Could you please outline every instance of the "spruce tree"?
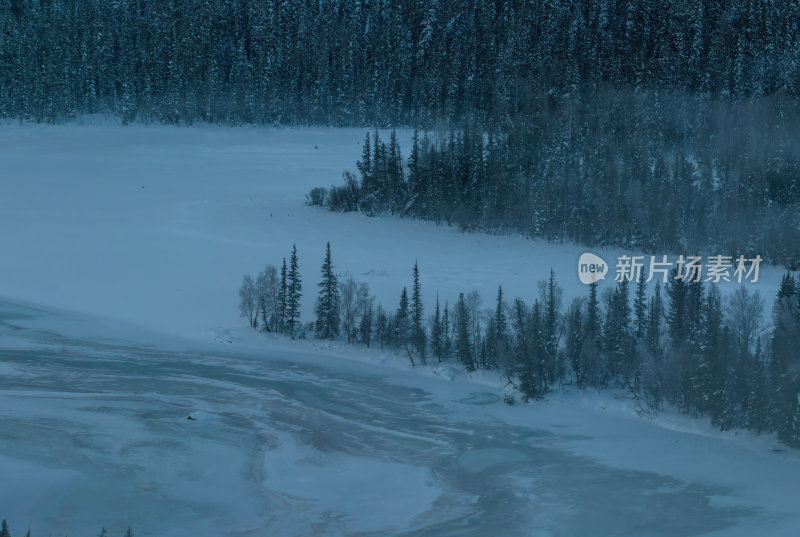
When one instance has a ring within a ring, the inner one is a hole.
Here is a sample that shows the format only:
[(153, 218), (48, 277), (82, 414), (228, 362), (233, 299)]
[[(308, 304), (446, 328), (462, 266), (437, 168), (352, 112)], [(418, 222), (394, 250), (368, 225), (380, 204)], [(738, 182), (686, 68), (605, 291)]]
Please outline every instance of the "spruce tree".
[(587, 303), (587, 312), (586, 335), (585, 339), (592, 342), (599, 347), (600, 343), (601, 333), (600, 310), (597, 290), (598, 286), (597, 281), (590, 283), (589, 290), (589, 299)]
[(391, 194), (387, 179), (388, 170), (387, 169), (386, 148), (385, 144), (381, 142), (378, 130), (376, 129), (373, 135), (373, 147), (374, 145), (371, 178), (375, 193), (373, 206), (377, 211), (381, 212), (386, 210), (389, 203)]
[(661, 287), (660, 282), (656, 282), (656, 285), (653, 297), (651, 301), (648, 313), (648, 322), (647, 345), (649, 351), (652, 355), (658, 357), (661, 353), (661, 322), (663, 315), (663, 304), (661, 294)]
[(767, 394), (767, 390), (765, 370), (763, 362), (763, 350), (760, 335), (756, 342), (756, 348), (755, 353), (750, 362), (748, 376), (748, 390), (745, 405), (745, 426), (750, 429), (760, 433), (768, 427), (766, 412), (768, 402), (766, 398)]
[(460, 293), (456, 306), (455, 313), (455, 328), (456, 332), (455, 347), (456, 359), (463, 365), (467, 371), (475, 371), (475, 365), (473, 361), (472, 348), (472, 344), (470, 340), (470, 314), (465, 299), (464, 294)]
[(492, 369), (497, 367), (498, 363), (498, 355), (496, 351), (497, 345), (497, 336), (494, 318), (492, 316), (488, 322), (485, 336), (483, 337), (482, 346), (480, 350), (481, 357), (480, 355), (481, 364), (486, 368)]
[(372, 178), (372, 165), (370, 136), (367, 132), (362, 148), (362, 154), (361, 159), (357, 161), (356, 166), (360, 173), (361, 184), (365, 197), (371, 196), (376, 192)]
[(508, 328), (505, 311), (502, 286), (498, 286), (498, 292), (496, 302), (496, 306), (494, 318), (495, 325), (498, 337), (498, 339), (504, 339), (507, 335)]
[(702, 280), (689, 282), (688, 285), (686, 311), (687, 318), (686, 325), (688, 340), (692, 350), (696, 352), (702, 333), (704, 298), (704, 286)]
[(623, 279), (618, 285), (610, 301), (604, 331), (604, 342), (606, 354), (610, 362), (612, 376), (616, 378), (626, 385), (632, 381), (637, 373), (637, 364), (630, 323), (629, 280)]
[(793, 300), (796, 290), (795, 281), (791, 273), (787, 273), (782, 276), (782, 280), (778, 290), (777, 299), (780, 305), (785, 307), (792, 308), (794, 305)]
[(380, 344), (381, 349), (383, 349), (385, 344), (387, 344), (387, 340), (389, 336), (389, 324), (387, 316), (381, 304), (378, 304), (376, 314), (376, 325), (375, 334)]
[(421, 291), (420, 276), (417, 261), (413, 268), (413, 281), (411, 305), (412, 327), (412, 346), (414, 350), (420, 358), (424, 365), (426, 362), (426, 353), (427, 341), (425, 330), (423, 324), (423, 305), (421, 295)]
[(508, 325), (506, 317), (502, 286), (498, 286), (498, 291), (495, 310), (491, 325), (492, 331), (492, 336), (490, 341), (489, 350), (491, 355), (490, 359), (493, 365), (497, 366), (502, 364), (505, 365), (508, 359)]
[(373, 329), (373, 313), (374, 297), (369, 297), (369, 300), (364, 301), (362, 315), (359, 324), (358, 332), (361, 343), (366, 345), (369, 349), (371, 342), (371, 336)]
[(287, 327), (287, 332), (294, 337), (296, 331), (300, 324), (300, 302), (302, 294), (302, 285), (298, 262), (296, 245), (293, 245), (290, 261), (288, 276), (287, 299), (286, 297), (287, 309), (286, 319)]
[(410, 155), (408, 161), (408, 182), (409, 200), (414, 214), (423, 217), (428, 216), (425, 197), (427, 189), (423, 179), (421, 160), (421, 155), (418, 131), (415, 128), (412, 140), (412, 146)]
[(571, 367), (574, 375), (575, 381), (579, 387), (585, 387), (586, 383), (585, 374), (581, 366), (581, 352), (583, 348), (583, 318), (581, 312), (581, 303), (575, 300), (569, 309), (567, 316), (567, 333), (566, 350), (567, 360)]
[[(395, 317), (395, 342), (398, 347), (403, 348), (407, 348), (411, 335), (411, 326), (409, 316), (409, 303), (407, 289), (404, 287), (401, 294), (400, 301)], [(409, 356), (411, 360), (413, 366), (413, 357)]]
[(663, 403), (664, 392), (662, 352), (661, 345), (661, 325), (663, 314), (663, 307), (661, 295), (661, 283), (656, 280), (656, 286), (648, 308), (648, 318), (646, 347), (647, 351), (644, 357), (644, 362), (642, 366), (642, 388), (647, 400), (648, 405), (655, 410), (661, 410)]
[(728, 362), (732, 357), (723, 355), (724, 350), (723, 339), (724, 314), (720, 294), (716, 287), (712, 285), (704, 306), (704, 316), (702, 340), (700, 346), (700, 358), (697, 363), (691, 383), (692, 387), (689, 404), (701, 412), (711, 411), (712, 418), (721, 416), (723, 410), (721, 404), (717, 399), (722, 394), (728, 379)]
[[(770, 359), (770, 379), (771, 391), (767, 414), (769, 420), (780, 440), (791, 447), (800, 447), (800, 373), (800, 361), (797, 357), (797, 350), (800, 345), (800, 317), (796, 316), (800, 308), (800, 294), (793, 277), (786, 275), (781, 285), (773, 310), (773, 329)], [(797, 302), (793, 299), (796, 294)]]
[(555, 272), (551, 267), (549, 278), (546, 287), (544, 323), (544, 329), (545, 347), (548, 353), (551, 357), (555, 357), (557, 349), (556, 350), (558, 336), (557, 331), (558, 310), (561, 292), (555, 281)]
[(799, 274), (796, 280), (796, 288), (795, 295), (796, 299), (795, 306), (795, 329), (796, 333), (800, 338), (800, 276)]
[(647, 295), (646, 290), (647, 282), (644, 274), (640, 274), (637, 283), (634, 305), (634, 311), (636, 326), (635, 334), (637, 340), (644, 340), (647, 335), (648, 326)]
[(526, 305), (522, 299), (518, 297), (513, 300), (511, 311), (511, 323), (513, 327), (512, 331), (514, 335), (511, 353), (511, 362), (507, 370), (509, 376), (516, 376), (521, 379), (528, 369), (532, 368), (532, 357), (530, 356), (529, 327), (529, 316)]
[(548, 369), (546, 361), (547, 353), (546, 348), (546, 313), (543, 313), (541, 303), (536, 299), (530, 311), (528, 325), (529, 333), (526, 339), (525, 353), (521, 358), (521, 363), (519, 367), (520, 390), (523, 394), (526, 401), (530, 399), (539, 399), (544, 395), (551, 380), (548, 376)]
[(334, 272), (332, 263), (330, 243), (328, 242), (326, 246), (326, 252), (321, 269), (322, 278), (318, 285), (319, 289), (319, 295), (317, 300), (316, 309), (317, 317), (315, 325), (315, 334), (317, 338), (324, 339), (333, 339), (339, 335), (340, 313), (340, 304), (338, 283), (337, 278)]
[(687, 318), (688, 286), (684, 279), (678, 277), (677, 268), (670, 275), (666, 288), (668, 302), (666, 317), (670, 338), (673, 346), (679, 346), (685, 343), (688, 335)]
[(278, 302), (278, 331), (282, 333), (286, 333), (287, 329), (288, 297), (288, 293), (287, 266), (285, 256), (282, 261), (282, 264), (280, 272), (280, 283), (277, 300)]
[(11, 537), (10, 534), (7, 522), (4, 518), (0, 526), (0, 537)]
[(391, 200), (392, 214), (405, 214), (406, 210), (406, 193), (407, 187), (404, 180), (402, 161), (402, 157), (397, 137), (396, 131), (392, 130), (390, 137), (390, 141), (387, 158), (387, 187), (390, 193)]
[(443, 356), (442, 325), (440, 307), (438, 292), (437, 291), (434, 315), (432, 320), (431, 331), (431, 348), (434, 356), (440, 364)]
[(800, 385), (796, 381), (793, 389), (794, 397), (789, 400), (789, 404), (786, 411), (785, 422), (778, 431), (778, 438), (787, 445), (793, 448), (800, 449)]
[(736, 370), (728, 367), (722, 388), (715, 393), (715, 402), (717, 410), (717, 414), (712, 414), (711, 419), (712, 423), (723, 431), (735, 428), (738, 424), (739, 402), (736, 397), (737, 385)]
[(451, 355), (452, 340), (450, 314), (447, 300), (445, 303), (442, 319), (442, 353), (443, 359), (449, 358)]
[(606, 373), (604, 369), (603, 357), (601, 353), (602, 345), (602, 336), (600, 316), (600, 310), (597, 290), (598, 286), (597, 282), (592, 282), (589, 287), (589, 297), (586, 307), (586, 321), (584, 329), (583, 344), (581, 355), (582, 386), (601, 386), (605, 384)]

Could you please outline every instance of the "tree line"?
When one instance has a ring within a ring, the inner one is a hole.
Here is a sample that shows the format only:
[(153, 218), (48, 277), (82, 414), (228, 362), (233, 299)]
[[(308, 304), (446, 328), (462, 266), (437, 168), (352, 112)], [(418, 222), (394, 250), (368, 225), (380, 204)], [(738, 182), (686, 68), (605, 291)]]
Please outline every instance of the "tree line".
[(35, 121), (60, 121), (88, 113), (110, 113), (125, 121), (254, 123), (397, 124), (433, 125), (474, 117), (485, 126), (496, 124), (504, 128), (536, 115), (543, 100), (567, 112), (583, 107), (590, 95), (621, 88), (651, 94), (678, 89), (731, 102), (764, 98), (782, 91), (796, 97), (800, 92), (800, 8), (794, 0), (624, 0), (575, 1), (369, 0), (358, 2), (335, 0), (187, 0), (179, 3), (150, 0), (10, 0), (0, 4), (0, 116)]
[(650, 251), (717, 247), (797, 267), (800, 262), (800, 131), (800, 6), (794, 0), (601, 0), (495, 1), (369, 0), (363, 2), (294, 0), (188, 0), (179, 4), (149, 0), (11, 0), (0, 4), (0, 117), (32, 121), (65, 121), (84, 113), (113, 113), (125, 122), (314, 123), (337, 125), (406, 125), (455, 131), (428, 150), (421, 140), (419, 172), (373, 197), (374, 185), (367, 185), (368, 201), (354, 201), (350, 191), (341, 202), (367, 205), (367, 211), (388, 209), (469, 228), (503, 230), (600, 247), (615, 245)]
[[(525, 401), (539, 399), (552, 390), (567, 387), (627, 390), (645, 410), (657, 412), (669, 404), (692, 416), (708, 416), (713, 425), (723, 430), (745, 428), (759, 432), (775, 432), (784, 444), (800, 449), (800, 359), (796, 353), (800, 340), (800, 280), (786, 273), (772, 309), (772, 330), (763, 328), (764, 298), (742, 285), (724, 300), (717, 285), (672, 270), (664, 285), (658, 279), (650, 289), (644, 276), (636, 281), (623, 279), (600, 296), (596, 282), (588, 287), (587, 297), (573, 299), (566, 307), (554, 270), (539, 286), (539, 293), (530, 303), (518, 297), (509, 302), (500, 286), (493, 305), (485, 307), (478, 291), (460, 293), (454, 303), (438, 296), (431, 311), (423, 304), (419, 264), (412, 266), (410, 285), (402, 287), (396, 307), (386, 308), (369, 292), (369, 286), (350, 277), (339, 281), (328, 242), (321, 270), (313, 321), (301, 324), (299, 308), (290, 324), (280, 313), (289, 303), (291, 280), (282, 278), (279, 285), (252, 286), (247, 275), (240, 290), (240, 311), (254, 329), (343, 341), (400, 352), (412, 365), (455, 362), (468, 371), (483, 369), (498, 371)], [(261, 277), (257, 280), (278, 282), (277, 278)], [(276, 272), (270, 265), (261, 275)], [(296, 247), (291, 252), (296, 267)]]
[[(11, 535), (7, 521), (4, 518), (0, 524), (0, 537), (11, 537)], [(125, 534), (125, 537), (133, 537), (134, 534), (130, 527), (128, 527)], [(103, 527), (97, 537), (107, 537), (107, 531)], [(28, 530), (25, 535), (25, 537), (30, 537), (30, 530)]]
[(256, 328), (260, 327), (265, 331), (294, 335), (301, 328), (300, 313), (300, 300), (302, 296), (302, 282), (299, 270), (296, 245), (293, 245), (288, 266), (284, 256), (280, 269), (273, 265), (269, 265), (254, 279), (249, 275), (245, 275), (239, 290), (240, 303), (239, 307), (241, 316), (247, 319), (251, 327)]
[[(572, 241), (595, 248), (614, 246), (656, 253), (675, 251), (760, 255), (771, 263), (800, 268), (800, 131), (791, 125), (800, 124), (800, 108), (784, 112), (781, 124), (746, 119), (757, 110), (743, 108), (739, 117), (702, 112), (698, 103), (689, 129), (675, 125), (673, 139), (659, 138), (659, 128), (646, 116), (672, 116), (674, 111), (653, 112), (654, 102), (629, 94), (628, 107), (620, 106), (619, 115), (608, 111), (573, 119), (543, 116), (541, 127), (546, 133), (518, 130), (504, 134), (488, 132), (473, 124), (438, 134), (414, 131), (408, 156), (404, 158), (394, 130), (386, 143), (377, 131), (365, 135), (361, 157), (356, 164), (358, 177), (346, 172), (344, 185), (316, 189), (307, 196), (310, 204), (325, 205), (336, 211), (360, 211), (368, 215), (389, 214), (419, 218), (471, 230), (499, 233), (516, 233), (552, 241)], [(718, 129), (726, 131), (726, 141), (720, 142), (711, 133)], [(689, 130), (698, 133), (692, 136), (676, 134)], [(619, 121), (626, 108), (626, 122)]]

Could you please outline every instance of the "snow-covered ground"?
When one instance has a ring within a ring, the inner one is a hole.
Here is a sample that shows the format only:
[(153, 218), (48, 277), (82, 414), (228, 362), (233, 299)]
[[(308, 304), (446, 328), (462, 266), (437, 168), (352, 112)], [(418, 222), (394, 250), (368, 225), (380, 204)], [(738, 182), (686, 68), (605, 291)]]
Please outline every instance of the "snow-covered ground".
[[(587, 294), (577, 277), (577, 260), (586, 248), (509, 237), (469, 234), (423, 222), (392, 218), (373, 219), (357, 214), (335, 214), (323, 209), (304, 206), (305, 194), (313, 187), (340, 184), (343, 170), (353, 171), (361, 152), (364, 129), (330, 129), (184, 128), (153, 126), (32, 126), (4, 125), (0, 129), (0, 296), (124, 320), (171, 334), (206, 338), (207, 330), (239, 326), (237, 291), (244, 273), (258, 274), (268, 262), (277, 265), (296, 242), (305, 289), (303, 308), (305, 320), (311, 319), (326, 241), (331, 241), (336, 271), (366, 282), (386, 308), (396, 308), (403, 285), (410, 285), (413, 263), (418, 260), (428, 312), (432, 312), (437, 290), (444, 301), (477, 288), (490, 308), (501, 283), (508, 299), (520, 296), (531, 302), (552, 266), (567, 297)], [(770, 302), (775, 295), (781, 270), (762, 270), (760, 288)], [(620, 252), (599, 252), (611, 263)], [(405, 132), (400, 141), (407, 155), (409, 134)], [(722, 285), (723, 293), (736, 286)], [(614, 285), (610, 277), (602, 286)]]
[[(120, 535), (129, 524), (142, 536), (315, 535), (693, 536), (796, 535), (800, 517), (796, 500), (800, 491), (800, 457), (796, 452), (771, 452), (772, 439), (714, 432), (702, 421), (666, 415), (655, 421), (637, 416), (635, 403), (609, 394), (571, 392), (537, 404), (506, 406), (489, 377), (464, 378), (433, 367), (421, 369), (371, 364), (341, 347), (326, 348), (310, 343), (268, 338), (259, 352), (246, 345), (204, 343), (173, 339), (173, 346), (138, 344), (152, 340), (146, 331), (88, 317), (3, 302), (0, 310), (0, 354), (0, 476), (0, 514), (20, 531), (30, 525), (34, 535), (92, 534), (101, 524)], [(113, 339), (96, 326), (112, 327)]]
[[(499, 379), (488, 374), (465, 375), (450, 367), (410, 369), (402, 358), (353, 347), (263, 337), (241, 328), (236, 293), (243, 272), (254, 274), (298, 246), (305, 288), (304, 313), (310, 319), (325, 242), (331, 240), (337, 270), (368, 282), (380, 301), (392, 309), (417, 259), (429, 312), (436, 292), (452, 301), (460, 291), (479, 290), (489, 306), (500, 283), (508, 296), (532, 297), (552, 266), (567, 297), (585, 294), (575, 270), (581, 247), (475, 234), (408, 220), (331, 213), (302, 205), (311, 187), (338, 184), (342, 170), (354, 170), (364, 130), (291, 129), (4, 125), (0, 127), (0, 474), (0, 517), (8, 518), (16, 535), (31, 526), (33, 535), (90, 534), (103, 525), (120, 534), (129, 523), (139, 535), (467, 535), (796, 536), (800, 530), (800, 455), (771, 449), (775, 439), (714, 431), (703, 421), (667, 414), (654, 419), (639, 416), (634, 402), (612, 395), (569, 391), (533, 405), (504, 405)], [(781, 270), (765, 269), (758, 287), (770, 302)]]

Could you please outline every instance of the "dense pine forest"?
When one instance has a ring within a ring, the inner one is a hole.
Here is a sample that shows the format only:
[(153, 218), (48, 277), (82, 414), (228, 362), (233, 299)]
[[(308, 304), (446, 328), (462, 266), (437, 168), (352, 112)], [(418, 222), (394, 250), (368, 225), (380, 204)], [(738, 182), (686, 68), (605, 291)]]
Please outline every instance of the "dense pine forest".
[[(620, 246), (653, 254), (669, 252), (756, 256), (794, 270), (800, 267), (800, 138), (794, 141), (784, 136), (792, 125), (800, 125), (796, 109), (791, 122), (774, 132), (768, 132), (753, 119), (745, 130), (734, 125), (734, 118), (714, 113), (718, 125), (725, 124), (726, 140), (720, 143), (705, 129), (697, 135), (677, 135), (667, 141), (645, 116), (658, 117), (657, 125), (672, 125), (676, 134), (684, 129), (672, 120), (675, 108), (690, 106), (690, 101), (675, 102), (673, 108), (658, 110), (658, 103), (632, 95), (627, 107), (608, 101), (608, 106), (562, 125), (544, 122), (550, 134), (540, 136), (532, 133), (486, 133), (476, 128), (456, 129), (437, 136), (416, 132), (405, 160), (394, 131), (387, 145), (376, 132), (365, 137), (362, 156), (356, 165), (360, 177), (345, 174), (345, 185), (312, 190), (307, 197), (311, 205), (326, 205), (336, 211), (361, 211), (369, 215), (391, 214), (417, 217), (470, 230), (518, 234), (553, 241), (571, 241), (591, 247)], [(684, 147), (691, 147), (700, 152), (688, 152)]]
[[(7, 0), (0, 7), (0, 116), (53, 122), (85, 113), (113, 113), (126, 120), (181, 122), (203, 121), (232, 123), (297, 122), (356, 125), (414, 124), (421, 127), (473, 118), (485, 127), (507, 128), (539, 115), (584, 115), (605, 106), (617, 91), (654, 99), (668, 107), (687, 94), (702, 96), (698, 105), (713, 107), (746, 101), (760, 103), (772, 112), (753, 119), (773, 123), (780, 114), (774, 101), (800, 94), (800, 8), (794, 0), (624, 0), (527, 2), (514, 0), (440, 2), (436, 0), (187, 0), (181, 3), (149, 0)], [(628, 116), (612, 109), (607, 111), (626, 123)], [(663, 129), (665, 139), (679, 134)]]
[[(438, 295), (435, 305), (423, 304), (419, 266), (415, 261), (408, 286), (401, 288), (397, 305), (383, 306), (370, 292), (368, 284), (337, 274), (328, 242), (322, 265), (313, 323), (299, 323), (301, 290), (297, 249), (293, 245), (288, 266), (285, 257), (280, 268), (269, 264), (255, 279), (246, 275), (239, 290), (240, 312), (254, 329), (304, 338), (313, 337), (393, 350), (410, 359), (411, 365), (454, 362), (471, 372), (480, 369), (499, 371), (524, 401), (542, 398), (553, 389), (622, 388), (638, 401), (643, 412), (658, 412), (668, 404), (694, 416), (706, 416), (721, 430), (745, 428), (758, 432), (774, 432), (787, 445), (800, 449), (800, 364), (796, 350), (800, 344), (800, 280), (786, 273), (771, 309), (771, 319), (764, 319), (764, 298), (742, 285), (724, 300), (718, 286), (675, 270), (661, 280), (624, 278), (600, 297), (596, 282), (588, 287), (587, 296), (565, 304), (554, 272), (539, 285), (539, 295), (529, 302), (520, 297), (508, 299), (499, 285), (496, 299), (486, 307), (478, 291), (461, 292), (453, 303)], [(763, 328), (771, 320), (771, 331)]]
[(0, 117), (55, 122), (90, 113), (111, 114), (126, 122), (257, 124), (404, 125), (433, 133), (409, 148), (406, 177), (382, 177), (405, 172), (392, 156), (383, 165), (380, 145), (374, 145), (362, 171), (363, 198), (356, 205), (367, 212), (399, 212), (472, 229), (518, 232), (551, 240), (571, 240), (591, 246), (615, 245), (646, 250), (690, 250), (765, 256), (768, 261), (795, 269), (800, 263), (800, 6), (793, 0), (657, 0), (439, 2), (432, 0), (376, 1), (319, 1), (191, 0), (179, 3), (142, 0), (9, 1), (0, 6)]

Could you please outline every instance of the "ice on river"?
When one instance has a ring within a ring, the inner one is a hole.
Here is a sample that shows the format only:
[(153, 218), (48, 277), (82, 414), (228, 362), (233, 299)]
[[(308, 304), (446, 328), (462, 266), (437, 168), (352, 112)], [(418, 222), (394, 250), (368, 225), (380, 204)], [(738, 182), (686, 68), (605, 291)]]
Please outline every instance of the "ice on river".
[(115, 325), (113, 339), (100, 332), (91, 337), (96, 319), (5, 302), (0, 305), (0, 470), (0, 512), (18, 533), (30, 527), (33, 535), (93, 535), (103, 526), (120, 535), (129, 524), (140, 536), (298, 535), (415, 535), (594, 536), (791, 535), (797, 528), (800, 461), (793, 452), (773, 453), (760, 440), (722, 435), (689, 420), (672, 427), (637, 417), (625, 401), (575, 393), (530, 405), (506, 406), (488, 387), (459, 377), (449, 381), (417, 373), (344, 359), (296, 343), (269, 340), (262, 352), (225, 344), (170, 345), (137, 329)]

